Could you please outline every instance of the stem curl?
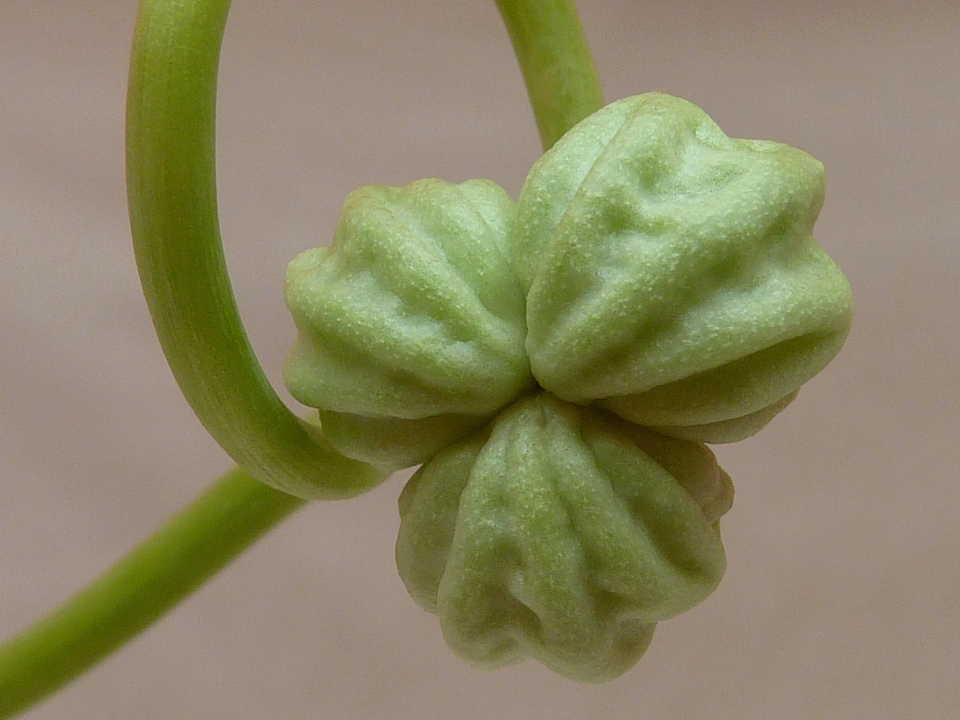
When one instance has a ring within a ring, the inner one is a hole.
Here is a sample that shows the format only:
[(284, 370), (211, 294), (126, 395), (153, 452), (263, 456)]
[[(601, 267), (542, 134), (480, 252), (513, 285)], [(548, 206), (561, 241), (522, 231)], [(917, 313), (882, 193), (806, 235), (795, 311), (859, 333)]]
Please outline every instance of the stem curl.
[[(241, 467), (230, 471), (187, 508), (62, 607), (0, 646), (0, 719), (14, 716), (64, 685), (141, 632), (308, 499), (335, 499), (359, 494), (383, 481), (385, 475), (371, 466), (342, 457), (325, 439), (318, 428), (299, 419), (284, 406), (264, 375), (244, 331), (228, 277), (220, 237), (215, 176), (216, 71), (230, 0), (141, 0), (132, 56), (128, 97), (127, 174), (131, 226), (140, 277), (161, 345), (183, 394), (209, 432)], [(582, 118), (602, 106), (600, 85), (572, 0), (496, 0), (518, 55), (545, 150)]]
[(328, 443), (318, 428), (297, 418), (280, 400), (263, 373), (243, 328), (225, 265), (218, 219), (215, 162), (216, 85), (220, 50), (230, 0), (143, 0), (136, 28), (129, 83), (127, 126), (127, 173), (129, 206), (134, 247), (143, 289), (163, 351), (183, 394), (204, 426), (230, 456), (256, 478), (277, 489), (306, 499), (335, 499), (357, 495), (377, 485), (386, 476), (369, 465), (345, 458)]

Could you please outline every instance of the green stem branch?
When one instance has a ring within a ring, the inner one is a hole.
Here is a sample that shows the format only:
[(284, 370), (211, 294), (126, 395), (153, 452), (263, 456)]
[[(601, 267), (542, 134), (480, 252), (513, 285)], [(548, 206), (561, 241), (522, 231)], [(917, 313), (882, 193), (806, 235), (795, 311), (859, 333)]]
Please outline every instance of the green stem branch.
[(548, 149), (568, 130), (581, 120), (602, 107), (603, 99), (599, 77), (573, 0), (496, 0), (519, 62), (535, 117), (544, 151)]
[(229, 472), (166, 525), (63, 606), (0, 647), (0, 718), (12, 717), (76, 677), (112, 651), (140, 633), (288, 515), (303, 505), (304, 501), (264, 485), (239, 468)]

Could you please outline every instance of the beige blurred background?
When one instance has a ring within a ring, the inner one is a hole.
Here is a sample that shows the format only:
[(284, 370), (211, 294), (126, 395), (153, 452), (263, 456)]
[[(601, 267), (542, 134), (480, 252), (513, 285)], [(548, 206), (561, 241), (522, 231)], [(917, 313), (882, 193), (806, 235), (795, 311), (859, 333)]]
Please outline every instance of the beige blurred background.
[[(628, 675), (601, 687), (583, 687), (558, 678), (532, 662), (492, 674), (472, 672), (445, 649), (436, 621), (409, 600), (392, 564), (399, 477), (357, 501), (307, 507), (132, 645), (26, 716), (33, 720), (206, 718), (552, 720), (823, 719), (946, 720), (960, 716), (960, 321), (960, 16), (955, 0), (582, 0), (580, 8), (610, 100), (656, 88), (696, 101), (731, 135), (782, 140), (811, 152), (828, 165), (829, 191), (817, 235), (851, 278), (859, 309), (843, 355), (761, 436), (717, 451), (738, 486), (737, 503), (724, 524), (729, 570), (720, 590), (699, 608), (659, 627), (648, 655)], [(140, 296), (128, 237), (122, 155), (126, 60), (135, 12), (135, 0), (0, 0), (0, 635), (10, 635), (72, 594), (201, 490), (230, 463), (193, 418), (168, 374)], [(299, 250), (328, 241), (344, 194), (362, 183), (400, 184), (420, 177), (493, 178), (515, 195), (540, 148), (506, 33), (490, 0), (236, 3), (227, 30), (221, 79), (220, 171), (223, 224), (233, 279), (254, 346), (275, 381), (294, 333), (280, 296), (285, 265)]]

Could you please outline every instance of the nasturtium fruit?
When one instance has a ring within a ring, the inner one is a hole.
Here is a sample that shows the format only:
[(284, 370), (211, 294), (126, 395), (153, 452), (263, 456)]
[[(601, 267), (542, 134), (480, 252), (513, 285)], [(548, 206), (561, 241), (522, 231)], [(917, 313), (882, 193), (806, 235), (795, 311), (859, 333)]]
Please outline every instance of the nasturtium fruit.
[(612, 103), (576, 125), (534, 165), (515, 204), (494, 182), (421, 180), (400, 188), (366, 186), (348, 196), (331, 246), (305, 252), (289, 266), (286, 298), (299, 332), (284, 376), (293, 397), (318, 410), (324, 432), (342, 454), (391, 470), (421, 465), (401, 495), (397, 560), (401, 576), (416, 603), (439, 616), (444, 637), (455, 652), (478, 667), (498, 667), (531, 657), (563, 675), (584, 682), (606, 681), (630, 669), (649, 644), (656, 624), (700, 603), (718, 585), (726, 564), (717, 521), (732, 505), (732, 483), (703, 443), (736, 441), (758, 432), (839, 352), (851, 324), (851, 293), (844, 275), (811, 236), (824, 196), (823, 165), (802, 151), (777, 143), (729, 138), (695, 104), (653, 92)]
[(613, 103), (578, 124), (535, 164), (520, 194), (513, 248), (517, 273), (527, 295), (527, 351), (539, 385), (575, 403), (599, 403), (633, 422), (704, 442), (727, 442), (752, 435), (840, 350), (850, 324), (850, 290), (844, 275), (812, 237), (812, 228), (824, 200), (823, 166), (805, 152), (778, 143), (729, 139), (703, 111), (691, 103), (661, 94), (646, 94)]
[(712, 592), (721, 578), (726, 564), (717, 521), (732, 502), (732, 485), (704, 445), (654, 434), (598, 408), (565, 402), (541, 390), (518, 400), (499, 414), (485, 430), (440, 452), (417, 471), (400, 496), (401, 525), (397, 545), (398, 569), (412, 596), (425, 609), (438, 614), (447, 644), (477, 666), (495, 668), (532, 657), (565, 676), (589, 683), (612, 679), (631, 667), (648, 646), (656, 623), (690, 609)]
[(474, 180), (457, 185), (430, 178), (400, 188), (373, 186), (358, 188), (347, 197), (331, 246), (305, 251), (289, 265), (285, 298), (300, 332), (287, 363), (285, 381), (292, 394), (303, 403), (319, 409), (325, 434), (345, 455), (393, 470), (415, 465), (475, 427), (533, 384), (525, 349), (524, 298), (511, 266), (508, 244), (516, 207), (503, 188), (487, 180)]

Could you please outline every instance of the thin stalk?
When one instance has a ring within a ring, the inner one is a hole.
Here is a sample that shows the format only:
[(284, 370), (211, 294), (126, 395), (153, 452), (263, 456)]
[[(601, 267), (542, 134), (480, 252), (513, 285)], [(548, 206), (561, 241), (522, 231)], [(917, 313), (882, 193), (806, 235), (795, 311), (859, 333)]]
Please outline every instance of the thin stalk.
[(128, 92), (127, 170), (129, 205), (134, 248), (143, 288), (161, 345), (180, 388), (203, 425), (232, 458), (259, 480), (286, 492), (308, 499), (334, 499), (360, 494), (382, 481), (385, 475), (369, 466), (343, 457), (326, 440), (317, 427), (301, 421), (282, 403), (263, 373), (243, 328), (226, 268), (218, 220), (215, 160), (216, 83), (220, 50), (230, 0), (142, 0), (135, 34)]
[(304, 501), (268, 487), (238, 468), (229, 472), (168, 523), (63, 606), (0, 647), (0, 719), (12, 717), (64, 685), (156, 621), (279, 522), (303, 505)]
[[(231, 456), (247, 469), (231, 470), (187, 508), (65, 605), (0, 647), (0, 719), (11, 717), (58, 689), (149, 626), (279, 522), (304, 504), (303, 498), (338, 498), (358, 494), (382, 481), (383, 473), (340, 456), (326, 441), (317, 427), (299, 420), (282, 404), (263, 374), (243, 329), (226, 269), (217, 216), (214, 130), (217, 68), (229, 0), (142, 0), (132, 56), (128, 103), (127, 170), (132, 233), (142, 284), (163, 350), (183, 392), (203, 424)], [(575, 8), (570, 0), (497, 0), (518, 56), (545, 150), (580, 119), (602, 106), (600, 86)]]
[(597, 71), (573, 0), (496, 0), (517, 56), (533, 110), (544, 150), (548, 149), (565, 133), (578, 122), (603, 106), (603, 95)]

